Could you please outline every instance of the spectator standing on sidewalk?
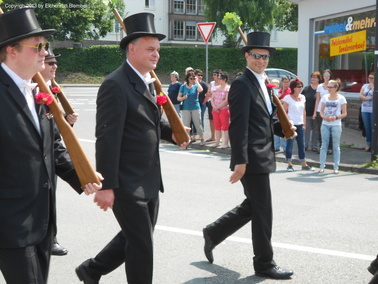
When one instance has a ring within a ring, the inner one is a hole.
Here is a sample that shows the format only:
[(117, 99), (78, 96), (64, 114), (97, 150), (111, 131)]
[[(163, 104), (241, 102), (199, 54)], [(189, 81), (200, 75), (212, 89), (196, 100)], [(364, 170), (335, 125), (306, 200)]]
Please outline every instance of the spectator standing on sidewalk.
[(360, 91), (360, 95), (359, 96), (360, 100), (362, 100), (361, 110), (361, 114), (364, 126), (366, 137), (366, 145), (365, 152), (367, 152), (371, 151), (372, 134), (373, 116), (373, 104), (374, 82), (374, 72), (371, 72), (368, 77), (368, 83), (363, 85)]
[(207, 106), (205, 102), (206, 95), (208, 91), (208, 87), (207, 83), (203, 81), (203, 74), (202, 70), (196, 68), (194, 72), (199, 82), (203, 89), (199, 94), (198, 96), (201, 110), (201, 124), (204, 131), (204, 115), (206, 111)]
[(179, 80), (179, 73), (175, 71), (173, 71), (170, 75), (171, 82), (168, 88), (168, 95), (178, 114), (181, 119), (181, 111), (180, 106), (181, 108), (181, 102), (177, 100), (178, 93), (181, 86), (181, 83), (177, 80)]
[(314, 112), (316, 100), (316, 94), (317, 88), (321, 80), (321, 73), (317, 71), (312, 73), (310, 78), (311, 80), (311, 84), (307, 86), (302, 90), (302, 94), (306, 97), (306, 119), (305, 142), (305, 150), (310, 149), (315, 152), (318, 152), (317, 145), (318, 141), (315, 139), (318, 139), (314, 134), (315, 121)]
[[(306, 124), (306, 111), (305, 106), (306, 100), (305, 96), (301, 94), (303, 87), (303, 82), (297, 78), (291, 81), (290, 86), (291, 91), (289, 95), (285, 96), (283, 100), (283, 104), (284, 108), (287, 113), (290, 120), (293, 121), (294, 125), (296, 128), (297, 135), (295, 138), (297, 142), (298, 148), (298, 152), (299, 160), (302, 165), (302, 170), (306, 170), (311, 171), (313, 170), (306, 162), (304, 143)], [(292, 163), (292, 152), (293, 148), (294, 138), (292, 138), (287, 140), (286, 147), (286, 160), (288, 164), (287, 171), (292, 173), (294, 170)]]
[(330, 80), (327, 87), (329, 92), (329, 94), (324, 95), (320, 102), (321, 104), (320, 115), (323, 119), (321, 127), (322, 145), (320, 151), (320, 168), (319, 173), (324, 173), (327, 151), (330, 141), (332, 136), (332, 143), (334, 158), (334, 174), (338, 174), (339, 165), (340, 159), (340, 141), (342, 130), (341, 120), (347, 116), (347, 102), (344, 96), (338, 93), (341, 86), (341, 82), (338, 78), (337, 80)]

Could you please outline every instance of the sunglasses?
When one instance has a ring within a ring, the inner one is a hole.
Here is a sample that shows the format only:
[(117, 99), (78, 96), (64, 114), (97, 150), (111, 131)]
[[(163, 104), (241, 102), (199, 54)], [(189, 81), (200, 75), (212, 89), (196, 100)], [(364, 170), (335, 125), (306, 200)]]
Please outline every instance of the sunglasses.
[(59, 62), (54, 61), (56, 62), (46, 62), (44, 63), (50, 65), (48, 66), (52, 66), (56, 65), (57, 67), (58, 63)]
[(337, 87), (331, 86), (327, 86), (327, 88), (335, 88)]
[(195, 80), (195, 78), (193, 77), (188, 78), (191, 80)]
[(261, 58), (265, 61), (269, 59), (270, 55), (268, 54), (264, 54), (264, 55), (256, 53), (251, 52), (247, 53), (255, 59), (259, 59)]
[(197, 74), (197, 76), (201, 76), (202, 78), (203, 74)]
[(49, 42), (45, 42), (47, 43), (42, 44), (44, 43), (40, 43), (36, 46), (33, 46), (21, 44), (15, 44), (18, 46), (28, 47), (37, 49), (37, 51), (39, 54), (42, 50), (43, 47), (47, 52), (48, 48), (49, 50), (50, 44)]
[(331, 75), (329, 74), (323, 74), (324, 77), (329, 77)]
[(303, 86), (297, 86), (294, 88), (303, 88)]

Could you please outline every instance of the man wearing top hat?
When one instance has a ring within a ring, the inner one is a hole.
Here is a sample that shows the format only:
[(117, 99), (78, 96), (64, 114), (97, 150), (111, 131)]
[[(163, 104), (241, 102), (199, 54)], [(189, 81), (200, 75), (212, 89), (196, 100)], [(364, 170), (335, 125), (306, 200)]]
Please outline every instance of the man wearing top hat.
[[(1, 159), (0, 168), (0, 269), (5, 279), (8, 284), (34, 283), (43, 284), (47, 283), (48, 272), (51, 252), (52, 230), (55, 219), (55, 174), (66, 181), (79, 193), (83, 192), (73, 166), (66, 150), (62, 144), (54, 122), (46, 116), (47, 110), (45, 106), (36, 104), (32, 91), (36, 84), (31, 83), (32, 77), (44, 68), (44, 62), (48, 47), (45, 37), (52, 34), (55, 30), (42, 30), (39, 25), (34, 13), (34, 9), (28, 8), (14, 10), (0, 15), (0, 138), (0, 155)], [(86, 195), (100, 189), (101, 185), (87, 184), (84, 189)]]
[[(157, 102), (149, 72), (155, 69), (159, 59), (160, 41), (166, 36), (155, 32), (154, 23), (154, 15), (150, 13), (139, 13), (126, 18), (124, 22), (128, 35), (120, 42), (120, 47), (126, 50), (127, 60), (116, 70), (105, 79), (98, 92), (96, 123), (96, 163), (98, 171), (103, 171), (104, 181), (103, 190), (96, 192), (95, 201), (104, 210), (111, 208), (122, 230), (110, 242), (96, 257), (87, 260), (75, 269), (80, 280), (87, 284), (99, 283), (100, 277), (112, 271), (125, 262), (127, 280), (128, 284), (147, 284), (152, 283), (153, 273), (153, 233), (157, 218), (159, 206), (159, 191), (163, 191), (159, 150), (159, 140), (163, 139), (174, 143), (171, 128), (167, 122), (161, 119), (161, 110)], [(182, 148), (188, 143), (183, 143)]]
[(272, 228), (272, 206), (269, 173), (275, 171), (276, 166), (273, 142), (274, 138), (273, 119), (276, 109), (271, 94), (266, 86), (267, 78), (264, 71), (268, 64), (270, 55), (275, 52), (275, 48), (270, 47), (270, 34), (265, 32), (252, 32), (247, 35), (248, 44), (241, 50), (246, 59), (247, 66), (243, 74), (232, 83), (229, 93), (230, 123), (229, 132), (231, 147), (231, 169), (233, 173), (230, 178), (230, 183), (235, 183), (240, 180), (243, 186), (246, 199), (239, 205), (222, 216), (214, 222), (206, 226), (203, 230), (205, 242), (204, 251), (207, 258), (211, 264), (214, 260), (213, 249), (217, 245), (252, 220), (252, 239), (254, 254), (253, 262), (256, 275), (277, 279), (289, 278), (294, 272), (278, 267), (273, 259), (273, 251), (271, 242)]
[[(45, 67), (40, 73), (48, 86), (52, 90), (52, 86), (51, 80), (55, 79), (56, 73), (58, 66), (57, 58), (62, 55), (53, 53), (51, 44), (47, 50), (48, 54), (45, 58)], [(68, 250), (60, 245), (57, 240), (57, 225), (54, 221), (52, 248), (51, 254), (59, 256), (66, 255), (68, 252)], [(74, 125), (77, 122), (78, 114), (76, 113), (65, 115), (65, 118), (70, 125)]]

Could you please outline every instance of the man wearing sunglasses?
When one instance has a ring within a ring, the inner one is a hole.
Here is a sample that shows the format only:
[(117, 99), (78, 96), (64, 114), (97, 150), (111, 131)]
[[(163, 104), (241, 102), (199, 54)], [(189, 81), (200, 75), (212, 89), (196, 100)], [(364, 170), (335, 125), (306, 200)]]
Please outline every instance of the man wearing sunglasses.
[(273, 142), (274, 138), (273, 119), (277, 107), (273, 104), (272, 89), (266, 86), (267, 78), (264, 72), (268, 65), (270, 55), (275, 52), (275, 48), (270, 47), (270, 34), (265, 32), (252, 32), (247, 35), (248, 44), (241, 50), (245, 57), (247, 64), (246, 71), (232, 83), (228, 97), (230, 116), (229, 136), (231, 145), (231, 169), (233, 173), (230, 178), (230, 183), (235, 183), (240, 180), (243, 186), (246, 197), (242, 203), (222, 216), (214, 222), (210, 224), (203, 229), (205, 241), (204, 252), (210, 263), (214, 262), (213, 248), (249, 222), (252, 222), (252, 238), (254, 254), (253, 263), (256, 276), (278, 279), (290, 278), (293, 272), (278, 267), (273, 259), (273, 251), (271, 242), (272, 228), (272, 206), (269, 173), (275, 171), (276, 167)]
[[(51, 35), (55, 30), (41, 30), (32, 8), (21, 8), (0, 15), (0, 94), (1, 98), (0, 109), (0, 155), (1, 159), (0, 168), (0, 269), (7, 284), (28, 283), (36, 283), (43, 284), (47, 283), (51, 251), (52, 232), (55, 220), (55, 193), (56, 185), (55, 176), (57, 175), (66, 181), (79, 193), (83, 191), (67, 151), (62, 144), (54, 122), (46, 115), (48, 111), (47, 107), (35, 102), (32, 89), (36, 86), (30, 81), (37, 72), (44, 70), (48, 46), (45, 37)], [(87, 184), (84, 189), (86, 194), (92, 193), (100, 189), (102, 185)]]

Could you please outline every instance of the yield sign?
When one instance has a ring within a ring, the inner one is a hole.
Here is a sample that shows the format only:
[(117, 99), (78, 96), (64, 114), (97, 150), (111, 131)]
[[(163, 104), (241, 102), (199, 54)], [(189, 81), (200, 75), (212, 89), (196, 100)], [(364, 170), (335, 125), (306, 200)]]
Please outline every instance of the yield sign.
[(208, 41), (213, 31), (216, 24), (216, 22), (208, 22), (206, 23), (197, 23), (197, 26), (205, 42), (209, 42)]

